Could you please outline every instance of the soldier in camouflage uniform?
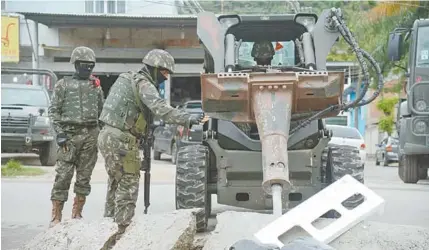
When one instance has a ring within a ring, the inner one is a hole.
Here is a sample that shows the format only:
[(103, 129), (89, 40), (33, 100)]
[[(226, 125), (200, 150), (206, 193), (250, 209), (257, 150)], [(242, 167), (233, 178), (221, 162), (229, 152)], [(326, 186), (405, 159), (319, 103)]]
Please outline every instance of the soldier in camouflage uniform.
[(113, 217), (118, 226), (118, 233), (110, 237), (116, 237), (115, 242), (125, 230), (133, 218), (139, 191), (140, 167), (140, 160), (138, 146), (139, 142), (148, 124), (148, 115), (152, 113), (168, 123), (185, 125), (186, 124), (198, 124), (202, 119), (203, 115), (191, 115), (186, 112), (174, 108), (168, 105), (165, 100), (161, 98), (158, 92), (158, 85), (167, 79), (169, 74), (174, 72), (174, 59), (167, 51), (155, 49), (149, 52), (142, 61), (145, 66), (137, 72), (131, 71), (121, 74), (111, 88), (106, 100), (100, 117), (103, 127), (98, 138), (98, 147), (105, 160), (108, 177), (108, 184), (104, 215), (106, 217)]
[(85, 47), (78, 47), (73, 50), (70, 61), (75, 67), (76, 71), (72, 77), (65, 77), (57, 82), (54, 88), (51, 105), (49, 108), (49, 115), (52, 121), (57, 135), (56, 138), (58, 146), (58, 157), (56, 169), (56, 175), (51, 194), (51, 198), (53, 205), (52, 212), (51, 227), (60, 222), (62, 218), (62, 212), (64, 204), (68, 199), (68, 195), (71, 181), (76, 169), (76, 181), (74, 187), (75, 197), (72, 212), (72, 218), (82, 219), (82, 211), (86, 198), (90, 194), (91, 188), (90, 183), (92, 172), (97, 160), (97, 140), (99, 132), (99, 127), (98, 118), (101, 113), (104, 100), (103, 93), (99, 83), (91, 75), (93, 69), (96, 61), (95, 54), (92, 49)]
[(257, 65), (271, 65), (271, 62), (275, 54), (275, 51), (273, 46), (271, 42), (269, 41), (260, 41), (254, 43), (251, 53), (251, 55), (257, 63)]

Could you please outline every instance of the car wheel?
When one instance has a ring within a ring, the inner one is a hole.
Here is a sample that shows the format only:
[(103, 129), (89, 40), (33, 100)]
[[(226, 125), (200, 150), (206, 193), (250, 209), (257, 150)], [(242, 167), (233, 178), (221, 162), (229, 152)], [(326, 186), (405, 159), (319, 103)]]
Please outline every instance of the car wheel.
[(418, 159), (419, 161), (418, 155), (401, 155), (400, 158), (400, 163), (398, 166), (398, 174), (401, 180), (405, 183), (412, 183), (414, 184), (418, 182), (420, 178), (419, 177), (419, 170)]
[(383, 166), (389, 166), (389, 162), (386, 156), (387, 155), (383, 155)]
[(57, 158), (57, 145), (55, 141), (52, 141), (45, 145), (40, 148), (39, 159), (41, 163), (42, 166), (53, 166), (56, 164)]
[(420, 168), (419, 171), (419, 179), (422, 180), (426, 180), (428, 177), (428, 169), (426, 168)]
[(378, 166), (380, 165), (380, 161), (379, 163), (378, 158), (379, 157), (375, 156), (375, 165)]

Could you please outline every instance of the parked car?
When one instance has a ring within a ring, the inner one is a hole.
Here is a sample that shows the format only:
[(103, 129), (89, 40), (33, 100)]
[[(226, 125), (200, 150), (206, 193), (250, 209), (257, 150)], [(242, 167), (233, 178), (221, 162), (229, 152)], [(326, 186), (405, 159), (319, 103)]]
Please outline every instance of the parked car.
[(353, 146), (359, 149), (360, 153), (360, 156), (363, 167), (364, 166), (366, 159), (366, 145), (365, 145), (363, 136), (361, 134), (356, 128), (347, 126), (335, 125), (326, 125), (327, 129), (332, 130), (333, 134), (331, 139), (330, 144), (345, 145)]
[(376, 156), (376, 166), (380, 165), (387, 166), (391, 163), (396, 162), (399, 160), (398, 153), (399, 139), (391, 136), (389, 136), (381, 141), (379, 144), (376, 144), (377, 148), (375, 158)]
[(1, 133), (2, 153), (29, 153), (33, 152), (38, 153), (41, 164), (45, 166), (54, 166), (57, 159), (57, 146), (55, 140), (55, 132), (48, 116), (48, 108), (50, 104), (49, 96), (47, 91), (44, 87), (40, 86), (20, 84), (13, 84), (1, 83)]
[[(161, 120), (155, 122), (156, 127), (153, 133), (153, 142), (154, 160), (161, 160), (161, 154), (172, 155), (171, 160), (173, 164), (175, 164), (178, 150), (181, 146), (198, 143), (202, 141), (202, 137), (201, 133), (197, 133), (192, 127), (189, 129), (183, 126), (174, 124), (166, 124)], [(184, 104), (175, 107), (178, 109), (182, 109), (189, 113), (203, 113), (202, 106), (202, 102), (199, 100), (193, 100), (185, 102)], [(190, 138), (193, 140), (188, 140)]]

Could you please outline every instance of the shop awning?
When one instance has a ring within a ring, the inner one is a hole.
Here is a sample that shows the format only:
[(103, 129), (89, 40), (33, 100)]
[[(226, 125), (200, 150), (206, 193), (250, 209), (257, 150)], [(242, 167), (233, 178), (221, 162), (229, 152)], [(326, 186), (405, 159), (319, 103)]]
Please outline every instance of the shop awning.
[(53, 13), (22, 12), (21, 12), (17, 13), (22, 15), (27, 19), (43, 24), (49, 27), (83, 27), (81, 26), (90, 27), (176, 27), (180, 26), (187, 27), (196, 27), (197, 23), (196, 16), (190, 15), (136, 15), (114, 14), (75, 14)]

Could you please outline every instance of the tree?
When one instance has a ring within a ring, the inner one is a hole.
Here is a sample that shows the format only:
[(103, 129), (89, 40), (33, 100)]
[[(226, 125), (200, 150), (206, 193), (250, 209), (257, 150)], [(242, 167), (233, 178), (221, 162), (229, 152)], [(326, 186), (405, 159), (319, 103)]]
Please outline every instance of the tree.
[[(403, 88), (402, 83), (404, 83), (406, 78), (404, 74), (408, 59), (408, 44), (406, 43), (404, 47), (404, 55), (400, 62), (395, 64), (389, 61), (387, 57), (387, 51), (388, 35), (396, 28), (411, 28), (414, 20), (422, 17), (427, 19), (429, 12), (429, 4), (425, 1), (392, 1), (388, 2), (382, 2), (375, 5), (366, 15), (366, 22), (363, 22), (363, 26), (366, 27), (367, 37), (369, 37), (369, 45), (374, 48), (373, 55), (380, 65), (382, 71), (385, 76), (391, 73), (401, 76), (398, 81), (393, 87), (383, 89), (383, 93), (395, 93), (399, 94)], [(379, 129), (391, 135), (394, 127), (395, 121), (393, 114), (394, 107), (398, 101), (398, 97), (386, 98), (382, 95), (377, 104), (377, 108), (385, 115), (379, 119)]]
[(380, 131), (385, 132), (390, 136), (392, 134), (395, 123), (394, 115), (394, 109), (396, 104), (398, 103), (399, 99), (399, 98), (395, 96), (393, 97), (380, 99), (377, 103), (377, 107), (379, 110), (383, 112), (384, 116), (380, 119), (378, 124)]

